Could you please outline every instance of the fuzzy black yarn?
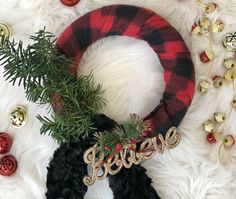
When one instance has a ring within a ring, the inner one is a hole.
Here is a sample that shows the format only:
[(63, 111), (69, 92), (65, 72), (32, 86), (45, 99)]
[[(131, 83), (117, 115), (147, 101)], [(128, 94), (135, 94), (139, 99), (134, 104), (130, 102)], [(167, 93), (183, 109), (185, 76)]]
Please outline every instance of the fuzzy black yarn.
[[(55, 152), (52, 159), (49, 164), (47, 178), (47, 191), (46, 195), (47, 199), (83, 199), (87, 191), (87, 186), (83, 182), (83, 178), (87, 173), (87, 166), (83, 160), (83, 154), (88, 148), (94, 144), (93, 138), (87, 138), (89, 139), (77, 141), (73, 140), (68, 143), (62, 144)], [(122, 169), (121, 172), (114, 176), (109, 176), (109, 180), (110, 186), (113, 191), (114, 195), (114, 199), (160, 199), (151, 185), (151, 179), (147, 176), (143, 167), (139, 165), (140, 166), (134, 166), (130, 169)], [(108, 131), (113, 129), (117, 124), (115, 121), (102, 114), (98, 115), (92, 119), (97, 132)]]
[(89, 142), (85, 142), (71, 141), (70, 143), (66, 143), (61, 145), (55, 152), (53, 158), (50, 163), (48, 168), (47, 181), (46, 183), (47, 187), (47, 191), (46, 195), (47, 199), (83, 199), (85, 194), (87, 191), (87, 186), (83, 182), (83, 177), (87, 172), (87, 166), (83, 160), (83, 154), (86, 149), (90, 146)]
[[(47, 191), (46, 195), (47, 199), (83, 199), (85, 194), (87, 191), (87, 186), (83, 182), (83, 178), (87, 173), (87, 166), (83, 160), (83, 154), (89, 147), (93, 145), (93, 138), (89, 138), (85, 140), (76, 141), (74, 140), (68, 143), (62, 144), (55, 152), (52, 159), (49, 163), (46, 186), (47, 184)], [(102, 114), (97, 115), (92, 119), (97, 132), (101, 132), (105, 130), (110, 130), (115, 127), (116, 124), (115, 121), (109, 118)]]
[(140, 165), (136, 165), (134, 166), (133, 166), (129, 169), (122, 169), (117, 175), (109, 177), (109, 183), (110, 187), (112, 190), (114, 195), (114, 199), (161, 199), (157, 194), (151, 184), (152, 183), (151, 179), (147, 176), (146, 171), (147, 170)]

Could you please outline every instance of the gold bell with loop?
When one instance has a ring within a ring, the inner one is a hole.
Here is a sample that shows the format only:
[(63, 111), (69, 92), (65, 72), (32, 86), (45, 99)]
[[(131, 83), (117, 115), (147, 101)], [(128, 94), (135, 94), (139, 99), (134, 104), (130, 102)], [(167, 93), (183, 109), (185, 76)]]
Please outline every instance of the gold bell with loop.
[(198, 86), (198, 89), (200, 93), (205, 94), (208, 92), (210, 85), (210, 84), (207, 80), (204, 80), (200, 81), (200, 82)]
[(228, 135), (226, 136), (222, 139), (222, 143), (219, 149), (219, 158), (220, 162), (222, 165), (226, 165), (230, 160), (230, 150), (229, 150), (234, 144), (234, 139), (232, 135)]
[(11, 124), (14, 128), (22, 128), (27, 122), (28, 118), (26, 109), (22, 106), (17, 106), (15, 107), (10, 111), (9, 116), (9, 120)]
[(233, 69), (229, 69), (228, 71), (227, 69), (224, 75), (224, 79), (227, 81), (231, 81), (234, 80), (235, 76), (235, 74)]
[(226, 114), (225, 113), (217, 112), (215, 113), (214, 114), (214, 120), (218, 123), (223, 123), (224, 122), (226, 118)]
[(216, 9), (217, 8), (217, 4), (213, 3), (208, 3), (205, 8), (205, 13), (209, 14), (210, 13), (214, 12)]
[(224, 67), (227, 69), (234, 69), (232, 68), (236, 67), (236, 59), (234, 58), (226, 58), (224, 61)]
[(223, 141), (223, 145), (227, 148), (231, 147), (234, 143), (234, 139), (232, 135), (228, 135), (224, 137)]
[(198, 22), (198, 23), (201, 28), (202, 33), (205, 34), (209, 32), (210, 32), (211, 28), (211, 24), (210, 20), (206, 17), (202, 17)]
[(202, 124), (205, 131), (209, 133), (214, 131), (215, 127), (215, 123), (211, 120), (210, 119), (204, 122), (202, 123), (204, 124)]
[(213, 84), (215, 88), (219, 88), (223, 86), (224, 84), (224, 78), (220, 76), (215, 76), (211, 79), (213, 80)]
[(212, 25), (212, 32), (215, 33), (219, 33), (223, 31), (224, 29), (224, 24), (221, 20), (217, 19)]

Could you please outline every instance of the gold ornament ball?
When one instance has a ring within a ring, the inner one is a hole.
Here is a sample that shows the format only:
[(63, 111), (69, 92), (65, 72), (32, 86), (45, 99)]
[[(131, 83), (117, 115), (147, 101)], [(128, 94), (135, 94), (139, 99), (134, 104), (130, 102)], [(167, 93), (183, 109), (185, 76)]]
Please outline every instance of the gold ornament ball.
[(27, 122), (28, 118), (27, 116), (27, 112), (25, 108), (21, 106), (17, 106), (15, 107), (10, 111), (9, 116), (9, 120), (11, 124), (14, 128), (20, 128), (24, 127)]

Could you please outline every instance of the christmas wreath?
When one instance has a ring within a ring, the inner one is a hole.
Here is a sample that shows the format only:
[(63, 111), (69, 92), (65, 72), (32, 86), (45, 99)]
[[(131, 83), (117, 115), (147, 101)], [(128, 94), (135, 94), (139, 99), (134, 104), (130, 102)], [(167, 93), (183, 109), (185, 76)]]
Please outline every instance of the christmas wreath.
[[(110, 174), (115, 176), (109, 176), (110, 185), (116, 199), (123, 198), (154, 198), (160, 198), (151, 186), (151, 179), (146, 176), (144, 168), (138, 165), (142, 161), (151, 157), (154, 151), (163, 152), (165, 146), (172, 148), (178, 144), (181, 136), (175, 131), (183, 118), (192, 100), (195, 85), (194, 76), (194, 68), (189, 51), (182, 38), (168, 22), (150, 10), (134, 6), (124, 5), (112, 5), (95, 10), (79, 18), (68, 27), (56, 41), (51, 33), (41, 30), (31, 37), (33, 44), (23, 48), (23, 42), (17, 43), (6, 38), (2, 39), (0, 54), (5, 70), (6, 79), (24, 86), (27, 99), (42, 104), (52, 104), (53, 112), (51, 118), (37, 116), (42, 123), (41, 134), (49, 133), (61, 146), (55, 153), (49, 165), (47, 180), (47, 191), (46, 195), (48, 199), (65, 198), (71, 199), (83, 198), (87, 190), (87, 185), (93, 184), (95, 180), (103, 178)], [(146, 41), (153, 49), (159, 58), (164, 68), (164, 80), (166, 85), (162, 100), (152, 112), (142, 120), (137, 115), (133, 114), (123, 123), (119, 124), (110, 118), (100, 113), (101, 107), (105, 105), (105, 101), (102, 97), (103, 90), (101, 85), (96, 85), (92, 75), (80, 76), (76, 75), (79, 64), (83, 54), (90, 45), (101, 38), (115, 35), (128, 36)], [(87, 169), (87, 164), (92, 164), (94, 175), (86, 177)], [(97, 175), (99, 168), (103, 171), (102, 177)]]

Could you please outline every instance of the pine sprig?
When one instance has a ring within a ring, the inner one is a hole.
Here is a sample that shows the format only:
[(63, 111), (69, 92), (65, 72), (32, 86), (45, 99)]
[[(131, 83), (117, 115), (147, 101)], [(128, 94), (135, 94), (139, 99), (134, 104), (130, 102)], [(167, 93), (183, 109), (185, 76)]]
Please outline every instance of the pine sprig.
[(24, 84), (23, 85), (26, 92), (26, 96), (28, 100), (35, 102), (41, 98), (45, 98), (45, 94), (49, 95), (49, 93), (45, 93), (45, 86), (49, 86), (53, 84), (53, 82), (58, 81), (62, 78), (67, 78), (68, 74), (68, 68), (73, 62), (65, 56), (58, 53), (55, 47), (55, 42), (54, 35), (44, 30), (37, 32), (35, 36), (31, 36), (30, 39), (33, 40), (33, 45), (28, 45), (25, 49), (23, 46), (23, 42), (16, 43), (15, 40), (11, 41), (7, 38), (3, 38), (0, 50), (0, 60), (4, 62), (2, 64), (4, 67), (4, 75), (6, 79), (13, 83), (14, 86), (18, 79), (18, 85)]
[(95, 131), (93, 124), (91, 121), (90, 117), (86, 115), (81, 117), (80, 113), (74, 113), (74, 115), (70, 115), (70, 117), (65, 117), (60, 114), (56, 113), (53, 117), (54, 118), (50, 119), (46, 117), (39, 116), (37, 117), (43, 125), (42, 126), (40, 130), (42, 134), (46, 134), (46, 133), (50, 135), (56, 140), (60, 143), (67, 142), (74, 139), (76, 140), (86, 138), (91, 132)]
[(122, 147), (123, 143), (127, 143), (131, 141), (138, 141), (142, 140), (143, 136), (142, 134), (146, 129), (147, 128), (145, 124), (142, 120), (140, 120), (138, 116), (134, 114), (132, 114), (127, 121), (122, 124), (118, 127), (114, 129), (110, 132), (100, 133), (96, 134), (96, 139), (99, 145), (99, 149), (100, 153), (104, 153), (105, 155), (106, 156), (117, 153)]
[(92, 75), (76, 77), (72, 76), (69, 72), (70, 66), (74, 64), (72, 60), (57, 52), (55, 45), (55, 37), (44, 29), (37, 32), (35, 36), (31, 36), (30, 39), (34, 41), (24, 49), (22, 42), (17, 43), (6, 38), (3, 39), (0, 50), (0, 60), (5, 69), (4, 74), (5, 78), (15, 85), (17, 81), (19, 85), (23, 85), (25, 89), (27, 99), (32, 102), (36, 102), (43, 105), (45, 104), (49, 104), (53, 105), (54, 111), (50, 118), (40, 116), (36, 117), (43, 123), (41, 130), (40, 130), (42, 134), (49, 134), (60, 143), (68, 141), (72, 139), (78, 139), (83, 138), (94, 132), (93, 124), (91, 119), (94, 114), (98, 112), (105, 103), (101, 95), (103, 92), (100, 85), (96, 85)]

